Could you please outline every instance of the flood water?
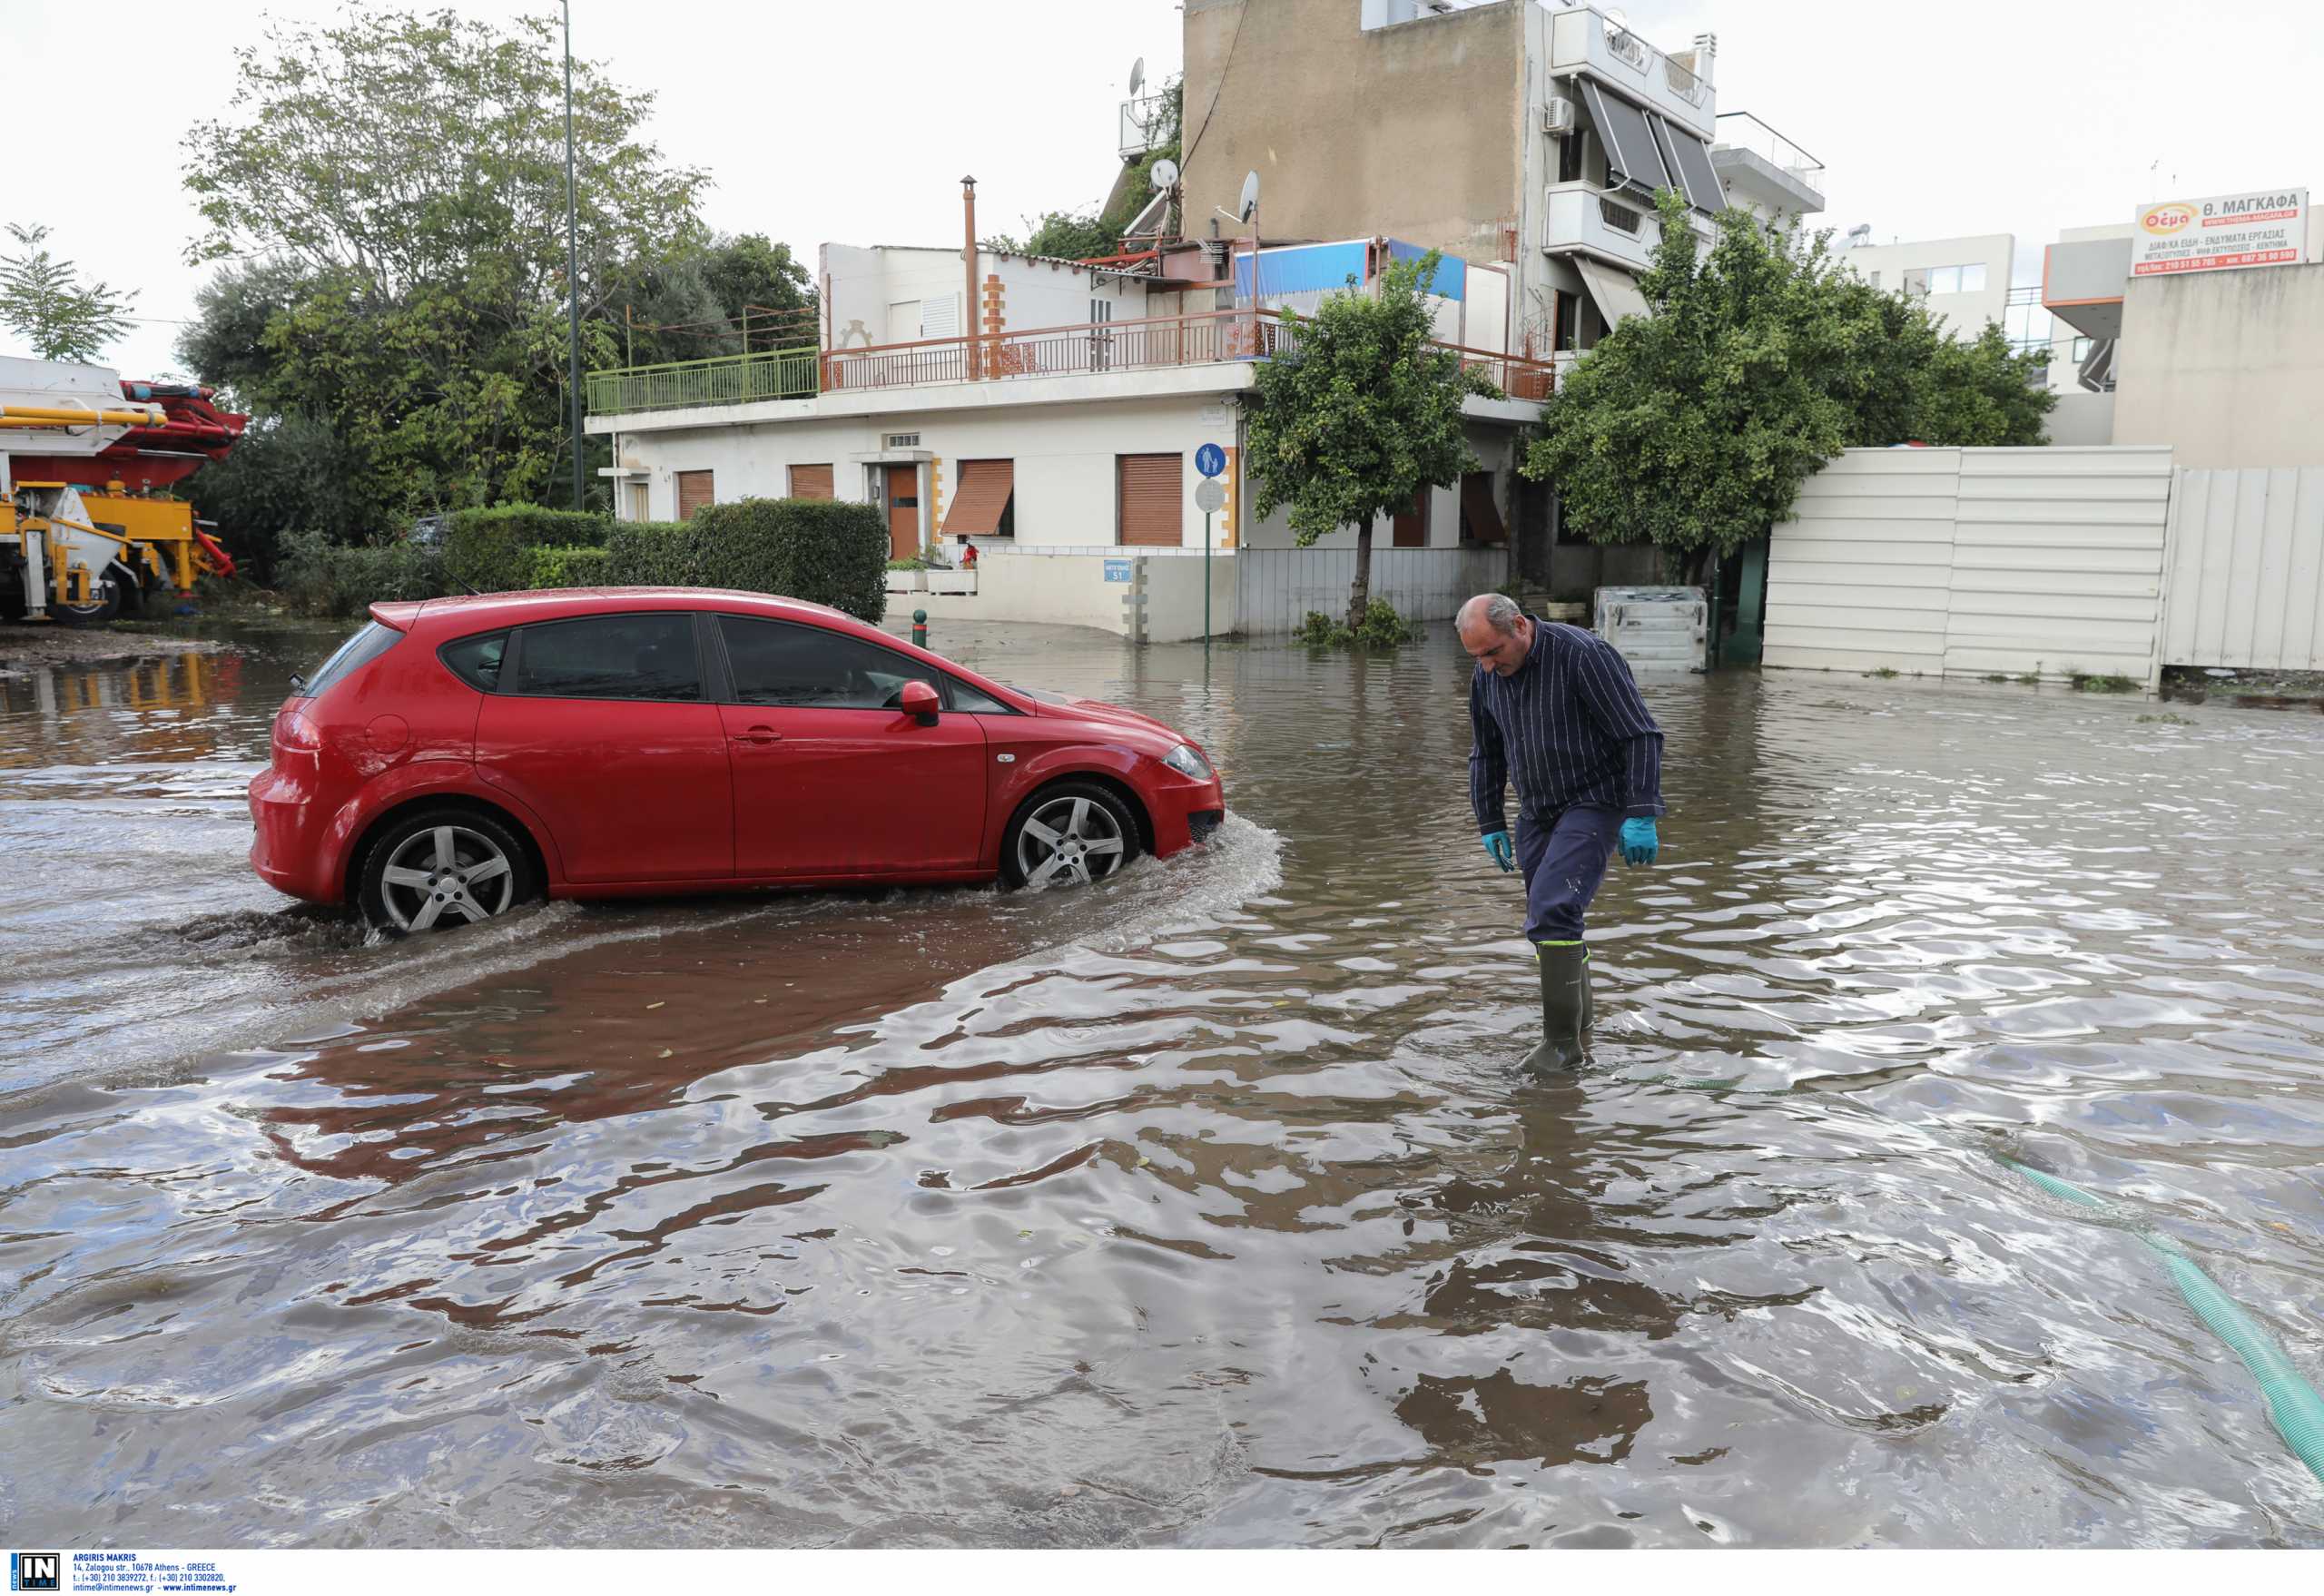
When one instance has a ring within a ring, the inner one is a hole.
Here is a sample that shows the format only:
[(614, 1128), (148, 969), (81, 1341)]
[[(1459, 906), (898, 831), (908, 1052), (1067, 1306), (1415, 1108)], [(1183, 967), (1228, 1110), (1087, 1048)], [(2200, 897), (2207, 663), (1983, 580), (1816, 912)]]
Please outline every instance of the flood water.
[[(2324, 1545), (2324, 1492), (2273, 1433), (2250, 1376), (2181, 1303), (2136, 1227), (2168, 1233), (2324, 1385), (2324, 723), (2020, 689), (1747, 673), (1649, 685), (1669, 741), (1661, 863), (1611, 872), (1592, 919), (1600, 1023), (1593, 1067), (1550, 1087), (1513, 1074), (1540, 1022), (1518, 887), (1488, 865), (1465, 808), (1465, 662), (1445, 628), (1390, 661), (1257, 647), (1127, 649), (1092, 633), (940, 629), (934, 645), (1004, 680), (1115, 698), (1194, 733), (1224, 765), (1234, 818), (1212, 847), (1077, 894), (941, 892), (542, 908), (478, 929), (379, 946), (251, 878), (242, 794), (285, 685), (330, 639), (263, 633), (226, 655), (0, 677), (0, 1520), (67, 1546), (1584, 1545)], [(2100, 1215), (2048, 1197), (1995, 1156), (2034, 1161), (2110, 1201)]]

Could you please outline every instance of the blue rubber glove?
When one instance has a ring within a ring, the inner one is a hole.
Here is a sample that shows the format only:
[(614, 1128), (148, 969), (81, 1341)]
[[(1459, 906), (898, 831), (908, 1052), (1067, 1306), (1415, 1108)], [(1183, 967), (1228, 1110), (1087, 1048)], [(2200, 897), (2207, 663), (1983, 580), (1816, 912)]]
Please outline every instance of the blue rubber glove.
[(1504, 830), (1485, 833), (1482, 840), (1483, 848), (1505, 873), (1513, 871), (1513, 846), (1510, 833)]
[(1643, 816), (1626, 819), (1620, 829), (1620, 842), (1625, 862), (1633, 866), (1652, 864), (1657, 858), (1659, 844), (1655, 820), (1651, 817)]

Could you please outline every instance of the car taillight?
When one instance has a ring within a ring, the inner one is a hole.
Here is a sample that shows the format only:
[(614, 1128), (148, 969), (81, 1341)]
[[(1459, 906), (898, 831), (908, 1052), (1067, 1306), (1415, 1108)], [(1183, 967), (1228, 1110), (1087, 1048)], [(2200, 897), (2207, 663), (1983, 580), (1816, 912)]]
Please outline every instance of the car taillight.
[(298, 709), (286, 707), (277, 714), (272, 730), (273, 753), (280, 758), (290, 757), (312, 762), (320, 751), (321, 739), (319, 728)]

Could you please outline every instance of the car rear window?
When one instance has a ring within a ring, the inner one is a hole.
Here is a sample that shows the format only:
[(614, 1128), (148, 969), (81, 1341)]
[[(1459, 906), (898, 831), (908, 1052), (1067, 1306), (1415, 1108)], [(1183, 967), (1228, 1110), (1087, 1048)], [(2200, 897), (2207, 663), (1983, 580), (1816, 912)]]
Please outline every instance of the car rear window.
[(498, 692), (500, 671), (509, 634), (501, 632), (458, 639), (439, 648), (439, 657), (462, 681), (482, 692)]
[(517, 692), (527, 695), (576, 698), (699, 701), (703, 696), (692, 615), (685, 611), (586, 617), (537, 625), (524, 628)]
[(373, 621), (347, 639), (304, 682), (294, 685), (293, 696), (319, 699), (339, 682), (384, 655), (404, 637), (401, 632)]

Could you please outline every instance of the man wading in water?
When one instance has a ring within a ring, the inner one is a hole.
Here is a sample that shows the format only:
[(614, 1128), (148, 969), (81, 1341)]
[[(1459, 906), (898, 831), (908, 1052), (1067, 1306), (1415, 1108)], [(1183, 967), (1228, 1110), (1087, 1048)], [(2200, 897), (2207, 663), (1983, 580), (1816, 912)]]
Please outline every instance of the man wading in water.
[[(1622, 655), (1587, 629), (1531, 618), (1504, 595), (1481, 595), (1463, 605), (1455, 624), (1463, 646), (1477, 663), (1469, 697), (1473, 737), (1470, 764), (1470, 796), (1485, 850), (1503, 871), (1522, 870), (1527, 894), (1527, 934), (1538, 956), (1545, 1035), (1522, 1065), (1531, 1073), (1572, 1068), (1581, 1063), (1592, 1010), (1583, 920), (1618, 842), (1630, 865), (1651, 864), (1656, 857), (1662, 734), (1642, 701)], [(1513, 843), (1504, 815), (1504, 787), (1513, 779), (1520, 804)]]

